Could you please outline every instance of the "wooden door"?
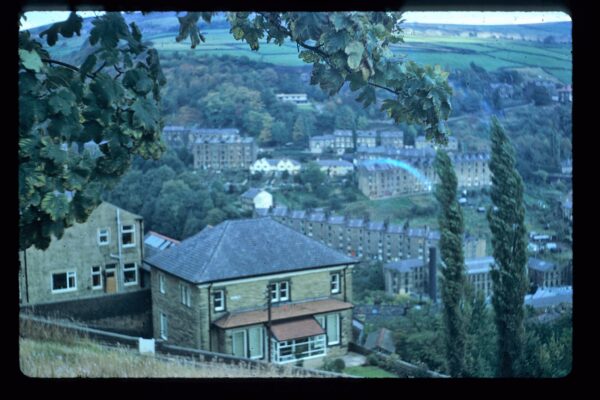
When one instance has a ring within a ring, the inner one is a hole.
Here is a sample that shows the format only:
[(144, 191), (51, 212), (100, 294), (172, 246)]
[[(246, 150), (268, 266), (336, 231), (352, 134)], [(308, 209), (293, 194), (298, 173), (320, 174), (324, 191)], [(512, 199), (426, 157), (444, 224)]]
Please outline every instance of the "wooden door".
[(116, 293), (117, 289), (116, 280), (115, 270), (111, 268), (111, 270), (107, 269), (106, 272), (106, 293)]

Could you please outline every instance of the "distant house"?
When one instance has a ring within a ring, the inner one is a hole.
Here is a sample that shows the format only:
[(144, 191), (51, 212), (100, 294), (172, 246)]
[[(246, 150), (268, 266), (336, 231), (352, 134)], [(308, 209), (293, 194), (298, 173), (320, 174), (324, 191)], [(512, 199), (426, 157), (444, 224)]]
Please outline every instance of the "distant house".
[(384, 265), (384, 280), (386, 293), (391, 295), (400, 294), (408, 294), (419, 295), (425, 294), (427, 289), (428, 273), (427, 264), (423, 259), (417, 258), (412, 258), (388, 263)]
[(273, 196), (268, 192), (262, 189), (256, 188), (250, 188), (241, 195), (242, 204), (247, 210), (260, 209), (267, 209), (273, 206)]
[(571, 85), (567, 85), (558, 90), (558, 101), (562, 103), (572, 102), (573, 100), (572, 87)]
[(311, 153), (316, 154), (320, 154), (326, 151), (334, 148), (335, 138), (333, 135), (323, 135), (321, 136), (314, 136), (309, 138), (309, 148)]
[(379, 133), (380, 139), (380, 145), (386, 147), (404, 148), (404, 135), (402, 131), (382, 131)]
[(358, 261), (305, 236), (282, 224), (267, 217), (245, 220), (228, 220), (210, 229), (205, 229), (175, 246), (154, 255), (147, 260), (152, 269), (152, 291), (154, 336), (171, 344), (230, 354), (240, 357), (283, 363), (304, 360), (304, 366), (319, 366), (324, 356), (339, 357), (346, 353), (351, 336), (352, 308), (352, 268)]
[(492, 285), (493, 285), (490, 272), (491, 272), (491, 267), (494, 262), (494, 258), (489, 256), (485, 257), (465, 258), (465, 272), (467, 280), (476, 292), (481, 292), (485, 298), (489, 298), (492, 294), (493, 290)]
[(317, 160), (316, 162), (319, 166), (321, 170), (331, 176), (343, 176), (353, 172), (354, 168), (353, 164), (347, 161), (341, 160)]
[(343, 153), (347, 149), (354, 149), (354, 143), (353, 134), (351, 130), (341, 130), (337, 129), (339, 130), (334, 130), (333, 135), (335, 139), (334, 142), (334, 147), (338, 153)]
[(387, 354), (391, 354), (395, 353), (396, 349), (392, 333), (389, 329), (385, 328), (381, 328), (377, 330), (368, 334), (365, 342), (364, 347), (370, 350)]
[(97, 297), (118, 293), (141, 290), (148, 282), (144, 282), (138, 268), (142, 266), (143, 243), (141, 239), (143, 231), (143, 220), (141, 216), (126, 211), (106, 202), (102, 202), (91, 214), (85, 223), (76, 223), (65, 231), (63, 236), (60, 240), (53, 238), (48, 248), (44, 251), (31, 247), (19, 253), (21, 269), (19, 276), (20, 299), (23, 304), (48, 303)]
[(194, 138), (193, 144), (194, 168), (199, 169), (210, 169), (218, 171), (225, 170), (235, 170), (246, 169), (256, 160), (258, 152), (258, 147), (254, 138), (240, 136), (238, 129), (196, 129), (191, 131)]
[(287, 102), (291, 102), (297, 104), (307, 104), (308, 102), (307, 94), (303, 93), (289, 93), (291, 94), (283, 93), (279, 93), (281, 94), (276, 94), (276, 98), (281, 101)]
[(573, 195), (572, 191), (570, 191), (563, 202), (562, 207), (563, 214), (564, 218), (565, 218), (572, 222), (573, 218), (573, 200), (572, 195)]
[(251, 165), (249, 169), (251, 174), (255, 174), (259, 172), (266, 173), (281, 173), (287, 171), (290, 175), (294, 175), (299, 173), (301, 169), (301, 163), (295, 160), (290, 159), (286, 158), (282, 159), (271, 159), (264, 158), (257, 160)]
[(373, 131), (359, 130), (356, 133), (356, 146), (369, 147), (377, 147), (377, 132)]
[(572, 174), (572, 159), (566, 159), (561, 162), (561, 170), (562, 174)]
[(529, 277), (531, 282), (539, 287), (556, 287), (562, 285), (563, 272), (561, 267), (552, 262), (530, 257), (527, 264)]

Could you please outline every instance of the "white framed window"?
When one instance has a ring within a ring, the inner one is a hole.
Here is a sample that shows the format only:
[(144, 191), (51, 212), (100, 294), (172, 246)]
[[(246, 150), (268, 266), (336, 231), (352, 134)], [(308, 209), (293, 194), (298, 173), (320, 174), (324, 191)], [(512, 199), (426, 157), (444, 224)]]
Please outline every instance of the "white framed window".
[(335, 345), (340, 344), (340, 317), (338, 313), (331, 314), (316, 316), (314, 317), (317, 321), (326, 332), (327, 340), (327, 345)]
[(340, 293), (340, 274), (338, 273), (333, 273), (335, 274), (331, 274), (331, 279), (330, 283), (331, 291), (332, 294), (336, 294)]
[(159, 273), (159, 289), (160, 293), (165, 294), (165, 277), (164, 275)]
[(191, 296), (190, 291), (188, 286), (184, 284), (180, 284), (180, 291), (181, 303), (189, 307), (191, 306)]
[(289, 281), (282, 281), (280, 282), (274, 282), (269, 285), (271, 294), (271, 302), (277, 302), (286, 301), (290, 299), (289, 292)]
[(123, 225), (121, 228), (121, 236), (122, 244), (124, 248), (134, 247), (135, 245), (135, 225)]
[(272, 339), (272, 346), (273, 350), (272, 355), (272, 361), (279, 363), (285, 363), (294, 361), (322, 356), (326, 354), (326, 338), (324, 334), (311, 337), (278, 342), (274, 339)]
[(136, 263), (127, 263), (123, 265), (123, 281), (125, 286), (128, 286), (137, 284), (137, 267)]
[(162, 313), (160, 313), (160, 336), (161, 338), (166, 340), (168, 337), (168, 319), (166, 314)]
[(97, 233), (97, 241), (100, 246), (107, 245), (110, 243), (110, 229), (108, 228), (98, 228)]
[(224, 311), (225, 309), (225, 301), (224, 290), (216, 290), (213, 294), (213, 301), (214, 311)]
[(99, 266), (92, 266), (91, 271), (92, 289), (102, 289), (103, 285), (102, 278), (101, 267)]
[(59, 293), (64, 292), (73, 291), (77, 290), (76, 273), (75, 271), (66, 271), (68, 272), (56, 273), (52, 273), (52, 281), (51, 283), (52, 293)]

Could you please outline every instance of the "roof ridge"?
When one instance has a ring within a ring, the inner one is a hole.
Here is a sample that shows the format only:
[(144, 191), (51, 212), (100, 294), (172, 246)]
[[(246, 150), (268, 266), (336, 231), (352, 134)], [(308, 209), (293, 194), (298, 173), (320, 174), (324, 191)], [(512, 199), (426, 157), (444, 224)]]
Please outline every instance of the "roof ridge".
[(211, 264), (213, 258), (218, 248), (229, 225), (230, 220), (227, 220), (223, 222), (224, 226), (222, 230), (222, 232), (219, 238), (210, 255), (202, 267), (202, 269), (199, 274), (196, 274), (196, 276), (201, 275), (205, 272), (206, 267)]

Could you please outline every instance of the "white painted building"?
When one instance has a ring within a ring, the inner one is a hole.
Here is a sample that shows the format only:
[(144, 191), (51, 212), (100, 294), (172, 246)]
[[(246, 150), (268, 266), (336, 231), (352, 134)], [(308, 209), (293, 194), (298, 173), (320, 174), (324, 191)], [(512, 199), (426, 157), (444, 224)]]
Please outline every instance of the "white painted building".
[(268, 192), (262, 189), (256, 188), (250, 188), (241, 195), (242, 203), (249, 208), (253, 207), (255, 209), (267, 209), (273, 206), (273, 196)]
[(319, 166), (322, 172), (326, 173), (331, 176), (343, 176), (353, 172), (354, 167), (352, 163), (342, 160), (317, 160), (316, 162)]
[(266, 173), (274, 173), (278, 172), (281, 173), (287, 171), (290, 175), (294, 175), (300, 172), (301, 168), (300, 162), (290, 159), (271, 159), (263, 158), (256, 161), (250, 166), (250, 170), (251, 174), (255, 174), (259, 172)]

